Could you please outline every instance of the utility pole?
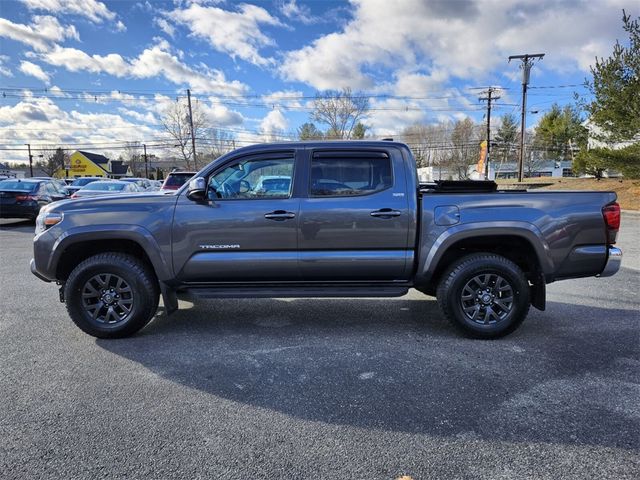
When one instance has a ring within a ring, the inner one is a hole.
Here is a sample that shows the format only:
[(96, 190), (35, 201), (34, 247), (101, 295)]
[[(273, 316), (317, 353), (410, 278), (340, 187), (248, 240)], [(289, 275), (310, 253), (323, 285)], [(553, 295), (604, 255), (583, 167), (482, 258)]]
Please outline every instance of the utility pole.
[(30, 171), (30, 177), (33, 177), (33, 156), (31, 153), (31, 151), (30, 144), (26, 144), (28, 148), (29, 165)]
[(146, 144), (143, 144), (144, 153), (145, 171), (145, 177), (147, 178), (149, 177), (148, 166), (148, 159), (147, 155)]
[(496, 89), (490, 86), (487, 91), (487, 96), (478, 98), (481, 101), (487, 101), (487, 145), (486, 149), (485, 170), (485, 180), (489, 180), (489, 169), (491, 142), (490, 138), (491, 134), (491, 110), (492, 102), (501, 98), (500, 96), (492, 96)]
[(191, 101), (191, 96), (190, 89), (187, 89), (188, 106), (189, 114), (189, 120), (191, 133), (192, 145), (193, 156), (194, 162), (194, 166), (197, 170), (196, 143), (195, 145), (195, 134), (193, 125), (193, 121)]
[(521, 121), (520, 150), (518, 170), (518, 181), (522, 182), (523, 178), (525, 151), (525, 140), (526, 118), (526, 100), (527, 88), (530, 76), (530, 70), (533, 64), (533, 59), (542, 59), (546, 54), (542, 53), (540, 54), (532, 54), (514, 55), (508, 57), (509, 62), (513, 59), (517, 59), (522, 60), (521, 68), (523, 73), (522, 80), (522, 98)]

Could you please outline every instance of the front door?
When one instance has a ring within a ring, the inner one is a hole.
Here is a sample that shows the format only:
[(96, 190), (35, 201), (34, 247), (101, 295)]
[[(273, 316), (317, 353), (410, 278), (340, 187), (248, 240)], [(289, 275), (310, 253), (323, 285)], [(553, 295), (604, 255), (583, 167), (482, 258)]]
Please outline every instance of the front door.
[(348, 150), (316, 149), (310, 153), (309, 184), (307, 197), (301, 199), (300, 213), (299, 258), (302, 277), (306, 281), (387, 281), (406, 280), (410, 274), (413, 246), (409, 244), (409, 228), (412, 218), (408, 202), (403, 158), (397, 150)]
[(299, 199), (293, 197), (295, 155), (293, 151), (246, 156), (226, 162), (207, 177), (207, 201), (199, 203), (191, 201), (183, 193), (178, 201), (175, 213), (173, 232), (173, 253), (174, 267), (179, 281), (201, 283), (290, 281), (300, 279), (297, 264), (297, 232), (299, 209)]

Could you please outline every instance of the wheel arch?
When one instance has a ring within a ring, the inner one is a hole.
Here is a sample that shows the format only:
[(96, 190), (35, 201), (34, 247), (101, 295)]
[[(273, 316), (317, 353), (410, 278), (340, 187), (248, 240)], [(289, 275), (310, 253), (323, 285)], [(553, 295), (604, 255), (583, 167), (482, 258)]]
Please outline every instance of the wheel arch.
[(90, 230), (81, 229), (79, 230), (73, 229), (67, 232), (57, 240), (50, 262), (50, 270), (55, 272), (55, 278), (59, 281), (64, 282), (75, 266), (87, 258), (99, 253), (110, 252), (119, 252), (133, 255), (149, 265), (160, 281), (171, 278), (171, 273), (169, 264), (163, 256), (155, 239), (144, 227), (126, 225), (124, 229), (120, 226), (110, 225), (97, 227), (92, 226)]

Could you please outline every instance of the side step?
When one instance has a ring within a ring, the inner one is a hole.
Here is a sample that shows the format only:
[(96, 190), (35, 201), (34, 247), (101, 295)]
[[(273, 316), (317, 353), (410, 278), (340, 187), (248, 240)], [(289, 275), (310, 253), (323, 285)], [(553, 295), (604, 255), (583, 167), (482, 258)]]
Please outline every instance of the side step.
[(408, 291), (408, 287), (400, 286), (360, 287), (334, 286), (336, 287), (258, 287), (254, 288), (240, 287), (205, 287), (191, 288), (181, 291), (199, 298), (207, 299), (220, 298), (284, 298), (327, 297), (397, 297), (405, 295)]

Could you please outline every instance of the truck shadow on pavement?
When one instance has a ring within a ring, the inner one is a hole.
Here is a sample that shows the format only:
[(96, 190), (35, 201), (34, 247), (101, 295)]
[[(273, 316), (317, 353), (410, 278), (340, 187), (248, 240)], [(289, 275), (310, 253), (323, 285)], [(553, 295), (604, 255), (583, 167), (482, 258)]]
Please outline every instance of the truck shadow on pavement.
[(34, 233), (35, 227), (35, 223), (33, 220), (23, 219), (10, 220), (4, 219), (0, 219), (0, 230), (7, 231), (12, 231), (24, 233)]
[(96, 342), (104, 349), (137, 362), (166, 379), (229, 400), (279, 412), (302, 419), (365, 428), (444, 436), (467, 440), (484, 439), (517, 442), (537, 442), (614, 447), (629, 449), (638, 447), (639, 418), (637, 372), (638, 365), (638, 325), (628, 310), (606, 309), (551, 302), (546, 313), (533, 310), (525, 324), (509, 337), (494, 341), (469, 340), (460, 336), (443, 319), (434, 301), (426, 299), (368, 300), (225, 300), (202, 302), (168, 318), (161, 313), (140, 335), (129, 339)]

